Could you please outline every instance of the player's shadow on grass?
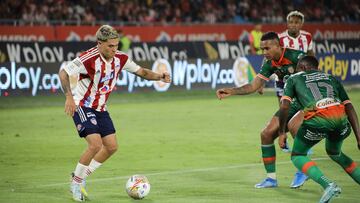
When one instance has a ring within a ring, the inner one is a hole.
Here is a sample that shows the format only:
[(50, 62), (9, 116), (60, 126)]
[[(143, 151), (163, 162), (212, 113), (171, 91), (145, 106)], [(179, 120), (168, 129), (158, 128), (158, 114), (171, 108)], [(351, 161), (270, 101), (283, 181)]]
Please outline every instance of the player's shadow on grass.
[(304, 186), (300, 187), (302, 188), (293, 189), (284, 187), (278, 187), (278, 189), (273, 191), (275, 191), (282, 195), (289, 197), (293, 197), (295, 199), (300, 199), (304, 197), (303, 195), (306, 193), (307, 194), (311, 194), (316, 200), (316, 198), (320, 198), (322, 194), (318, 189), (310, 188), (304, 188)]
[(143, 199), (138, 199), (140, 200), (133, 199), (128, 196), (120, 195), (122, 196), (115, 195), (111, 195), (110, 198), (112, 199), (123, 200), (121, 201), (129, 200), (126, 202), (139, 203), (140, 203), (141, 200), (141, 203), (151, 203), (155, 201), (153, 200), (152, 199), (147, 197)]

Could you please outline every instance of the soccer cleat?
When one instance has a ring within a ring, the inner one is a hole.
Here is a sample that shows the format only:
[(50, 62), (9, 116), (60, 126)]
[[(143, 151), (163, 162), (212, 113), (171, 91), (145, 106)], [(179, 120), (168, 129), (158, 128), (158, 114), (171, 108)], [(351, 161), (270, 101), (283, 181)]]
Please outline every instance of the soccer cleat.
[[(86, 181), (84, 178), (81, 184), (81, 191), (85, 198), (88, 199), (89, 199), (88, 196), (88, 194), (86, 190)], [(73, 171), (70, 175), (70, 183), (71, 181), (70, 188), (70, 192), (74, 191), (73, 190), (73, 185), (74, 185), (72, 180), (73, 180), (74, 175), (75, 176)]]
[(71, 190), (73, 198), (73, 200), (80, 202), (86, 201), (85, 200), (85, 198), (82, 192), (82, 188), (81, 184), (78, 184), (73, 182), (72, 184), (71, 182)]
[(276, 187), (278, 186), (277, 181), (276, 179), (273, 179), (269, 177), (268, 177), (261, 182), (255, 185), (255, 188), (269, 188)]
[(313, 148), (310, 148), (307, 153), (307, 155), (312, 155), (314, 153), (312, 149)]
[(294, 178), (290, 186), (290, 188), (294, 188), (293, 189), (301, 187), (305, 182), (305, 181), (309, 179), (309, 177), (307, 175), (300, 171), (297, 171), (294, 176)]
[(330, 200), (334, 197), (338, 196), (341, 192), (341, 188), (334, 183), (330, 183), (328, 187), (325, 190), (319, 202), (320, 203), (326, 203), (330, 202)]

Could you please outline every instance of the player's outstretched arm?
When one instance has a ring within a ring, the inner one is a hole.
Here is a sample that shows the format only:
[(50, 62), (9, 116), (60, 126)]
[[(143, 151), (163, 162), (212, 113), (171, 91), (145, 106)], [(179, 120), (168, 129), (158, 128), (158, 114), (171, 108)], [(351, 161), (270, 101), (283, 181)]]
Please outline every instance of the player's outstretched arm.
[(360, 134), (359, 123), (357, 115), (355, 110), (352, 104), (351, 103), (347, 103), (346, 105), (345, 103), (345, 110), (348, 117), (348, 119), (351, 125), (355, 135), (357, 142), (358, 148), (360, 151)]
[(152, 71), (148, 69), (142, 68), (141, 68), (135, 72), (136, 75), (145, 79), (150, 80), (160, 80), (166, 83), (170, 83), (171, 81), (171, 80), (170, 76), (168, 72), (165, 72), (160, 74)]
[(255, 77), (253, 81), (250, 83), (240, 87), (226, 88), (218, 89), (216, 93), (217, 96), (220, 100), (229, 96), (234, 95), (245, 95), (253, 93), (263, 86), (265, 83), (265, 81), (259, 77)]
[(76, 107), (72, 94), (70, 86), (69, 74), (68, 76), (67, 72), (63, 69), (62, 68), (59, 72), (59, 76), (64, 93), (66, 97), (65, 106), (65, 113), (70, 116), (73, 116), (76, 109)]

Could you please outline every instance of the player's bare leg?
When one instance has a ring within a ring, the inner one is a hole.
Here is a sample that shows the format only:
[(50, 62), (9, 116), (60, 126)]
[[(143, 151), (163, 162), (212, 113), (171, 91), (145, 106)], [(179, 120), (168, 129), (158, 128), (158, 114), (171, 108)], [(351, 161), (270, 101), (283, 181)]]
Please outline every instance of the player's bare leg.
[(76, 201), (84, 201), (85, 199), (88, 195), (85, 189), (85, 182), (86, 172), (91, 161), (94, 156), (101, 150), (102, 144), (102, 140), (100, 134), (90, 134), (85, 137), (86, 142), (87, 140), (88, 146), (86, 150), (85, 150), (81, 156), (78, 164), (77, 165), (72, 179), (70, 188), (73, 195), (73, 199)]
[(79, 163), (80, 163), (87, 166), (88, 165), (89, 165), (94, 156), (101, 150), (103, 144), (102, 141), (100, 134), (91, 134), (85, 137), (85, 138), (88, 144), (88, 147), (84, 152), (80, 158)]
[(112, 135), (108, 135), (102, 138), (102, 144), (103, 144), (100, 150), (95, 156), (94, 159), (95, 160), (100, 163), (102, 163), (105, 161), (112, 155), (117, 151), (118, 147), (117, 140), (115, 134), (110, 134)]
[(276, 154), (274, 143), (274, 141), (278, 135), (279, 123), (279, 118), (275, 116), (273, 116), (271, 120), (266, 124), (266, 127), (262, 130), (261, 135), (261, 145), (263, 162), (267, 173), (267, 178), (261, 182), (255, 185), (256, 188), (264, 188), (277, 187), (276, 172), (275, 168)]
[(303, 121), (304, 113), (303, 111), (298, 111), (291, 119), (288, 123), (287, 127), (293, 138), (295, 138), (295, 136)]

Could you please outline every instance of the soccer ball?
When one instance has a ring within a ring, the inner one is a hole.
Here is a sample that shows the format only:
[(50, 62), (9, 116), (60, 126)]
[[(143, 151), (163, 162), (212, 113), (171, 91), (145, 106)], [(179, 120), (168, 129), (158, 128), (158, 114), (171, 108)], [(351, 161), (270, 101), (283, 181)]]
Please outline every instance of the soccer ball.
[(128, 180), (126, 184), (126, 191), (129, 196), (134, 199), (142, 199), (149, 194), (150, 190), (150, 184), (147, 178), (143, 175), (132, 175)]

